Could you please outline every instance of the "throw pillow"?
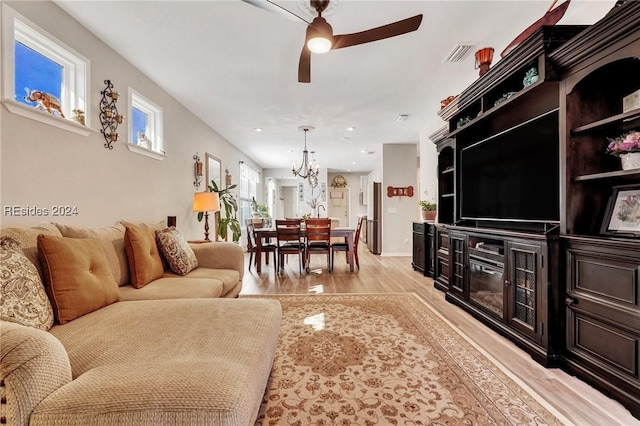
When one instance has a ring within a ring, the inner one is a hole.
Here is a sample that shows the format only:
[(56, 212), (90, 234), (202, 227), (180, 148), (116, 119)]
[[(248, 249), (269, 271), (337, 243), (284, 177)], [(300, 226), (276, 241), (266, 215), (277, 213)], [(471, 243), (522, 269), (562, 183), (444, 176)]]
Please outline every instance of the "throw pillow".
[(156, 238), (159, 249), (169, 264), (170, 268), (178, 275), (185, 275), (194, 269), (198, 266), (198, 262), (194, 252), (180, 232), (174, 227), (170, 227), (160, 231), (156, 231)]
[(164, 269), (158, 248), (156, 243), (155, 232), (152, 228), (132, 226), (126, 226), (125, 235), (125, 247), (129, 263), (131, 282), (132, 286), (136, 288), (141, 288), (150, 282), (163, 276)]
[(115, 279), (119, 286), (125, 285), (129, 284), (129, 269), (125, 247), (124, 240), (125, 227), (119, 223), (113, 226), (102, 228), (87, 228), (60, 224), (56, 224), (62, 236), (74, 238), (92, 238), (98, 240), (101, 244), (104, 250)]
[(63, 324), (108, 305), (121, 300), (119, 288), (113, 276), (103, 248), (97, 240), (59, 237), (40, 235), (38, 239), (38, 249), (45, 277), (47, 292), (52, 303), (55, 316), (58, 323)]
[(57, 227), (53, 224), (41, 224), (41, 225), (29, 228), (20, 227), (16, 228), (3, 228), (0, 232), (0, 237), (10, 237), (18, 242), (24, 254), (35, 266), (42, 280), (44, 278), (38, 255), (37, 238), (39, 234), (58, 236), (58, 237), (62, 236)]
[(0, 242), (0, 319), (43, 330), (49, 330), (53, 324), (54, 317), (52, 308), (39, 274), (33, 263), (26, 257), (17, 241), (8, 237), (3, 237)]

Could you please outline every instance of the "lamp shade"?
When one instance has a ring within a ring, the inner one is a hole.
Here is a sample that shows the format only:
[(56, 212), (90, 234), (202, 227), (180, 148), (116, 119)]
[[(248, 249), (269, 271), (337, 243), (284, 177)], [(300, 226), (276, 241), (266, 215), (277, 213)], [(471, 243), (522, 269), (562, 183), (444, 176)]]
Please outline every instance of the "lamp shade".
[(193, 200), (193, 211), (196, 212), (219, 211), (219, 198), (218, 193), (214, 192), (195, 192)]

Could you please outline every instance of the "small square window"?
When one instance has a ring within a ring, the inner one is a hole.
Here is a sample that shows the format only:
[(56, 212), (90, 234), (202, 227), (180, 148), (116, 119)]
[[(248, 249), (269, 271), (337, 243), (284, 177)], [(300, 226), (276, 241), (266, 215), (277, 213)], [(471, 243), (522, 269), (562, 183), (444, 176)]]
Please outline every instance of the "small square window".
[[(69, 47), (7, 6), (2, 4), (3, 82), (3, 97), (7, 101), (7, 108), (12, 112), (43, 122), (84, 134), (89, 133), (64, 123), (68, 121), (57, 119), (63, 117), (89, 127), (89, 115), (85, 113), (88, 103), (87, 84), (89, 61)], [(33, 110), (41, 110), (51, 114), (43, 114)]]
[(131, 150), (148, 155), (159, 159), (163, 158), (164, 154), (162, 134), (162, 123), (163, 117), (161, 108), (131, 88), (128, 89), (129, 98), (129, 146)]

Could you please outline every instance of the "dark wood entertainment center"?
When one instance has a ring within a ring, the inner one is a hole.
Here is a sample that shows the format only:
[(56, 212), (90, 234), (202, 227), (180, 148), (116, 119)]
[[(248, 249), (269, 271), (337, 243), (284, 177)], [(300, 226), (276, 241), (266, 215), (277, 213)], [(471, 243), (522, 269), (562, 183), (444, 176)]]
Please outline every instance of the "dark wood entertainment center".
[[(640, 128), (640, 107), (623, 113), (622, 98), (640, 89), (640, 2), (629, 1), (611, 10), (602, 20), (591, 26), (556, 26), (540, 28), (438, 113), (449, 125), (431, 137), (438, 150), (438, 216), (436, 225), (414, 222), (414, 268), (434, 277), (434, 287), (446, 292), (446, 300), (465, 309), (481, 321), (512, 340), (544, 366), (563, 368), (615, 398), (640, 419), (640, 234), (605, 232), (602, 225), (611, 215), (609, 199), (616, 190), (640, 188), (640, 169), (621, 171), (619, 158), (606, 154), (607, 139)], [(525, 80), (526, 73), (535, 68), (539, 79)]]

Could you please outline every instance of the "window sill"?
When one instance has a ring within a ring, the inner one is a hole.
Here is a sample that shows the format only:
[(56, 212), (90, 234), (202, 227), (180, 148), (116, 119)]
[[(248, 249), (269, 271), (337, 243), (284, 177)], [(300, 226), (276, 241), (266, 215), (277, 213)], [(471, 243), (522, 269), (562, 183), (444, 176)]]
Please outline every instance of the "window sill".
[(55, 127), (84, 136), (88, 136), (93, 133), (97, 133), (97, 131), (91, 128), (68, 119), (63, 118), (21, 103), (8, 99), (3, 99), (2, 102), (9, 112), (27, 118)]
[(145, 148), (139, 146), (131, 143), (126, 143), (127, 148), (131, 151), (136, 153), (150, 157), (160, 161), (164, 160), (167, 156), (165, 154), (161, 153)]

